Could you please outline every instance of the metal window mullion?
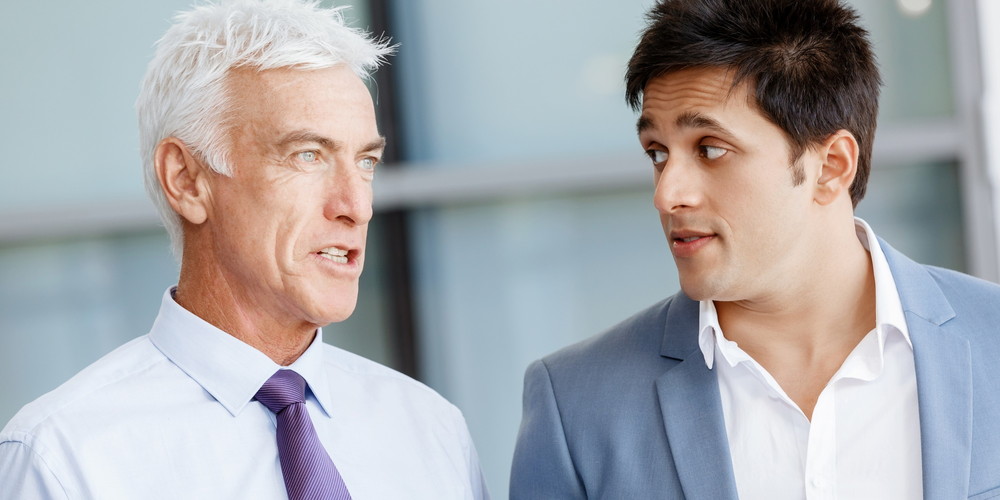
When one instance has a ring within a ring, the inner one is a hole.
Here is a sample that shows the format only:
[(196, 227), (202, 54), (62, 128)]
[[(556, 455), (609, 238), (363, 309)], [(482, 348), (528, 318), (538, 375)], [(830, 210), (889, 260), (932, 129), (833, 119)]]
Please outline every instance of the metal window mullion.
[(951, 61), (951, 72), (955, 106), (955, 118), (959, 127), (957, 150), (963, 205), (963, 216), (968, 272), (991, 281), (1000, 281), (1000, 259), (998, 255), (1000, 229), (998, 225), (999, 218), (995, 205), (998, 195), (994, 176), (990, 172), (990, 165), (1000, 160), (999, 137), (989, 137), (991, 121), (996, 121), (998, 117), (991, 116), (984, 107), (984, 91), (997, 93), (1000, 89), (984, 88), (984, 65), (989, 65), (991, 58), (1000, 57), (1000, 43), (982, 46), (979, 34), (989, 21), (980, 19), (980, 6), (996, 0), (951, 0), (946, 2)]

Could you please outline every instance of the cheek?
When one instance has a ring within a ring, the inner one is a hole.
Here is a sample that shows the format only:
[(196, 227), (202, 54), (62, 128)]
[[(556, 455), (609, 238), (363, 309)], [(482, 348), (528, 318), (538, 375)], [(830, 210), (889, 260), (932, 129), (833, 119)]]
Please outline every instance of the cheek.
[(315, 238), (311, 240), (305, 236), (310, 234), (310, 227), (304, 214), (292, 211), (288, 213), (288, 217), (273, 220), (276, 225), (271, 232), (274, 241), (270, 244), (280, 260), (291, 261), (299, 259), (315, 250), (310, 246), (316, 244)]
[(290, 208), (289, 203), (270, 197), (266, 198), (260, 197), (252, 207), (243, 206), (239, 216), (240, 222), (229, 228), (230, 236), (243, 246), (242, 252), (255, 255), (257, 260), (281, 259), (284, 255), (292, 253), (298, 234), (302, 233), (301, 214)]

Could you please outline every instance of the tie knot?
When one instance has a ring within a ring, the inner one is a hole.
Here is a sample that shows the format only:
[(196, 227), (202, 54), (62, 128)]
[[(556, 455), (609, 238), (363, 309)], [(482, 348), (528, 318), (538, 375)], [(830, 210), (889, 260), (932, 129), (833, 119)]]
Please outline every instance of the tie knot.
[(304, 402), (306, 382), (303, 377), (294, 371), (281, 369), (268, 379), (256, 393), (255, 398), (275, 414), (279, 413), (291, 404)]

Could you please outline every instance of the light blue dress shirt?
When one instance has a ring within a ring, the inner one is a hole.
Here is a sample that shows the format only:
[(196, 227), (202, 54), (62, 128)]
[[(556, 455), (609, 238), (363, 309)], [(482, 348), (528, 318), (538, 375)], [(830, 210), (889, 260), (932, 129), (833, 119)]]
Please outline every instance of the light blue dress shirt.
[[(167, 291), (151, 332), (118, 348), (53, 391), (24, 407), (0, 433), (0, 500), (57, 499), (287, 499), (278, 459), (274, 415), (252, 397), (279, 366), (264, 354), (211, 325), (179, 306)], [(323, 343), (319, 333), (301, 358), (289, 367), (303, 376), (308, 384), (307, 407), (318, 434), (355, 499), (488, 499), (475, 449), (460, 411), (426, 386), (381, 365)]]

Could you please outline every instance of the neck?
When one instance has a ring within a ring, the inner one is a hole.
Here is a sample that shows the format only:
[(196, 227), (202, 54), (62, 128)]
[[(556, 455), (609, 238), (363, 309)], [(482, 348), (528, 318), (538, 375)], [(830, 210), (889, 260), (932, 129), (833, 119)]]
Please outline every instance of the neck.
[(849, 224), (830, 226), (803, 236), (816, 243), (801, 262), (807, 264), (784, 269), (787, 279), (779, 281), (782, 290), (764, 295), (762, 299), (716, 303), (720, 324), (727, 339), (734, 341), (769, 373), (809, 420), (822, 391), (853, 350), (875, 325), (875, 293), (874, 276), (870, 255), (857, 239), (852, 218)]
[(720, 324), (727, 338), (736, 342), (758, 361), (774, 356), (794, 355), (798, 359), (832, 358), (841, 362), (875, 324), (875, 295), (874, 276), (870, 256), (858, 240), (852, 220), (839, 224), (831, 230), (815, 231), (812, 236), (818, 242), (813, 247), (814, 251), (802, 264), (791, 269), (782, 289), (746, 300), (716, 303)]
[(205, 321), (260, 351), (281, 366), (289, 365), (299, 358), (312, 343), (319, 325), (305, 323), (285, 322), (271, 314), (255, 302), (252, 294), (231, 285), (237, 281), (230, 279), (216, 267), (185, 257), (183, 261), (175, 299), (181, 306)]

